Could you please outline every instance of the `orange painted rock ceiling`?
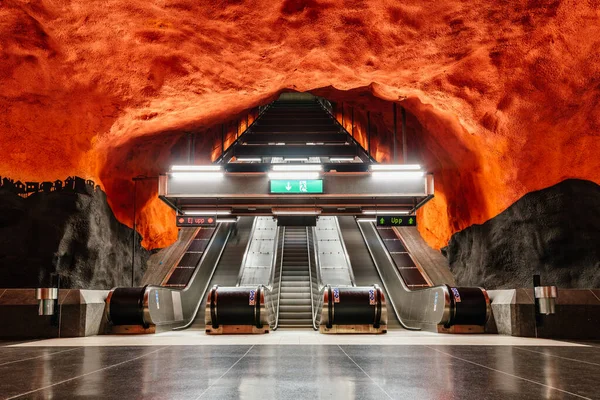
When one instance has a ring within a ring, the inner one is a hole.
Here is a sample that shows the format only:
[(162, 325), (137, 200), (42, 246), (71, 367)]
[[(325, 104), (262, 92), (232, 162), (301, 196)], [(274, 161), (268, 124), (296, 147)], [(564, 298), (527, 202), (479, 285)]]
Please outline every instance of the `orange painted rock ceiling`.
[[(25, 180), (47, 180), (76, 175), (94, 179), (105, 189), (114, 212), (122, 222), (131, 225), (133, 175), (154, 176), (168, 167), (186, 131), (208, 132), (215, 124), (245, 117), (247, 110), (273, 99), (281, 90), (313, 91), (381, 114), (381, 125), (389, 129), (390, 102), (394, 101), (407, 108), (410, 127), (409, 148), (436, 177), (436, 198), (420, 211), (420, 230), (432, 247), (444, 246), (452, 233), (493, 217), (529, 191), (547, 187), (566, 178), (582, 178), (600, 183), (600, 1), (442, 1), (438, 2), (367, 0), (203, 1), (196, 0), (130, 1), (27, 1), (6, 0), (0, 1), (0, 175)], [(148, 248), (166, 246), (176, 238), (171, 212), (155, 198), (156, 189), (153, 181), (142, 181), (138, 192), (139, 229)], [(214, 159), (213, 142), (208, 139), (199, 142), (197, 160)], [(373, 146), (380, 161), (390, 160), (389, 144), (382, 142)]]

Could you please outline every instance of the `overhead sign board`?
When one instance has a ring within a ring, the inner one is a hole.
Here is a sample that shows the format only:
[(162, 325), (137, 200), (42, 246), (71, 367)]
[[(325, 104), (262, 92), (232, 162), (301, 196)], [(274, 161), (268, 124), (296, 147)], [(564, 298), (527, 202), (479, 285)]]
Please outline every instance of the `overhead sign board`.
[(417, 226), (417, 219), (415, 215), (402, 215), (400, 216), (377, 216), (377, 226)]
[(323, 179), (316, 179), (314, 180), (270, 180), (270, 194), (319, 194), (323, 193)]
[(176, 216), (176, 223), (177, 227), (212, 227), (216, 226), (216, 216)]

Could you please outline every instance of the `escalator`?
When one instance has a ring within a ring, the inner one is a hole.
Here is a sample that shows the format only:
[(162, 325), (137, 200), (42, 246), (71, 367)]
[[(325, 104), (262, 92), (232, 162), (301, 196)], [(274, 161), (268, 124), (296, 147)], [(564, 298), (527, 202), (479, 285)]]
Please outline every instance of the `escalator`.
[[(385, 237), (381, 235), (374, 223), (365, 221), (356, 223), (361, 233), (369, 254), (388, 295), (387, 300), (395, 312), (399, 322), (404, 328), (414, 330), (427, 330), (435, 332), (483, 332), (483, 327), (490, 313), (490, 301), (484, 289), (473, 287), (451, 287), (447, 285), (440, 285), (428, 287), (427, 281), (424, 276), (418, 276), (418, 270), (412, 262), (405, 248), (400, 248), (397, 242), (385, 244)], [(385, 230), (383, 235), (390, 235)], [(388, 240), (396, 240), (388, 236)]]
[[(254, 217), (241, 217), (233, 228), (229, 238), (224, 248), (208, 287), (213, 287), (216, 283), (220, 286), (235, 286), (240, 272), (240, 268), (246, 251), (253, 227)], [(190, 325), (181, 327), (180, 329), (191, 328), (204, 330), (205, 324), (205, 318), (203, 305), (206, 304), (206, 300), (208, 292), (205, 292), (202, 298), (199, 309), (193, 321)]]
[(277, 326), (281, 328), (312, 328), (313, 324), (310, 262), (308, 242), (308, 227), (284, 227), (283, 242), (283, 252), (280, 266), (278, 311)]
[(107, 300), (108, 319), (115, 326), (133, 326), (152, 327), (156, 332), (188, 328), (196, 321), (204, 321), (204, 304), (208, 290), (214, 283), (229, 285), (235, 285), (252, 226), (253, 217), (242, 218), (236, 223), (220, 223), (214, 228), (200, 229), (182, 257), (166, 279), (164, 286), (151, 286), (124, 288), (114, 288), (109, 294)]
[[(370, 255), (360, 230), (354, 217), (348, 216), (340, 216), (338, 219), (341, 232), (353, 270), (355, 282), (356, 286), (368, 286), (376, 283), (383, 289), (387, 300), (389, 296)], [(388, 329), (395, 329), (401, 327), (395, 309), (393, 307), (388, 307)]]

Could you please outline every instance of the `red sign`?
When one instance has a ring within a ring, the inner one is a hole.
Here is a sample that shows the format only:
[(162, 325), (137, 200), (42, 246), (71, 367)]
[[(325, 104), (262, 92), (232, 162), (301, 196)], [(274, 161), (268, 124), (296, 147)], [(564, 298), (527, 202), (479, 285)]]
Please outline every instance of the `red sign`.
[(177, 227), (214, 227), (216, 224), (216, 216), (176, 216), (176, 223)]

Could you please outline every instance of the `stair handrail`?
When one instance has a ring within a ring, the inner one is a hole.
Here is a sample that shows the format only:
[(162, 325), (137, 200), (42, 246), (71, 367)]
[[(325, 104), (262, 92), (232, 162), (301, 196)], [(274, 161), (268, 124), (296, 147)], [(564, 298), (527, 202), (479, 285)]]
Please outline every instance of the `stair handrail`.
[(249, 126), (247, 126), (245, 130), (237, 137), (235, 141), (230, 144), (214, 162), (214, 164), (219, 164), (223, 162), (228, 152), (232, 149), (239, 144), (241, 138), (248, 133), (252, 133), (252, 129), (259, 120), (272, 105), (273, 105), (274, 101), (264, 106), (261, 112), (259, 105), (259, 114)]
[(273, 291), (275, 283), (275, 277), (277, 258), (279, 247), (279, 241), (280, 229), (281, 228), (277, 227), (276, 236), (273, 249), (274, 249), (271, 261), (271, 276), (267, 286), (266, 285), (269, 295), (269, 305), (274, 314), (276, 314), (275, 311)]
[[(325, 286), (322, 280), (320, 260), (318, 256), (318, 240), (315, 240), (316, 236), (315, 231), (315, 227), (312, 227), (313, 233), (313, 250), (315, 262), (315, 268), (317, 275), (317, 301), (315, 309), (314, 307), (313, 320), (313, 328), (318, 330), (318, 326), (320, 325), (320, 322), (317, 322), (317, 318), (319, 315), (319, 311), (322, 307), (323, 297), (322, 293)], [(313, 301), (315, 299), (310, 299)]]
[[(318, 329), (315, 323), (316, 315), (316, 311), (314, 305), (314, 297), (313, 288), (311, 256), (310, 251), (310, 246), (308, 226), (306, 226), (305, 229), (306, 234), (307, 250), (307, 255), (309, 275), (309, 281), (311, 310), (313, 329), (316, 330)], [(314, 242), (313, 247), (314, 249)], [(318, 287), (318, 281), (317, 284)]]
[(251, 228), (251, 232), (249, 238), (244, 254), (241, 264), (241, 267), (238, 276), (236, 284), (236, 287), (239, 287), (241, 283), (246, 265), (248, 261), (248, 255), (252, 241), (254, 237), (256, 227), (258, 218), (261, 218), (259, 217), (254, 217), (253, 223)]
[(356, 286), (355, 281), (355, 277), (353, 271), (353, 269), (351, 263), (345, 243), (343, 238), (342, 233), (337, 216), (334, 216), (337, 232), (338, 237), (341, 243), (341, 244), (346, 262), (347, 267), (349, 276), (350, 278), (351, 284), (354, 288)]
[[(337, 119), (325, 104), (320, 100), (326, 101), (330, 104), (328, 100), (317, 97), (318, 101), (317, 101), (322, 108), (329, 116), (340, 129), (344, 133), (350, 138), (351, 142), (355, 144), (364, 154), (369, 162), (377, 162), (362, 145), (355, 139)], [(364, 163), (368, 161), (363, 160)]]
[(282, 277), (283, 269), (283, 265), (285, 249), (285, 234), (286, 228), (284, 225), (283, 229), (282, 248), (281, 252), (280, 269), (279, 279), (278, 286), (277, 305), (277, 309), (275, 315), (275, 322), (273, 330), (275, 330), (278, 328), (279, 310), (280, 306), (281, 288)]

